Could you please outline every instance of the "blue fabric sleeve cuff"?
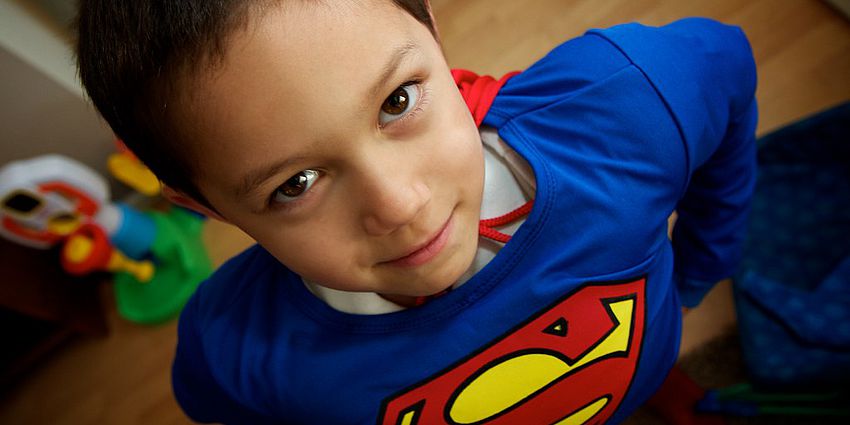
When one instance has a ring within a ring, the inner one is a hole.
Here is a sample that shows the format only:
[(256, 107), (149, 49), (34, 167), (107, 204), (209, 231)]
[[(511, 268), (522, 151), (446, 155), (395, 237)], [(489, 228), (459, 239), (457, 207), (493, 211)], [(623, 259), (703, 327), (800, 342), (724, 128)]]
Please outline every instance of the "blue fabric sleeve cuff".
[(675, 272), (674, 277), (674, 282), (678, 291), (681, 303), (685, 307), (692, 308), (697, 306), (716, 283), (716, 281), (709, 281), (687, 278)]

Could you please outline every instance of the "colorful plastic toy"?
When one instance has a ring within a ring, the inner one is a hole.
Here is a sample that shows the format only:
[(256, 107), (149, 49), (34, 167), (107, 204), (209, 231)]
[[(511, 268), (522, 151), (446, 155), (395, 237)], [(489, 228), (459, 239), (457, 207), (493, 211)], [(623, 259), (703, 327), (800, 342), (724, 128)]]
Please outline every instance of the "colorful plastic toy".
[[(61, 264), (68, 273), (77, 275), (100, 271), (108, 271), (114, 274), (116, 303), (120, 314), (126, 319), (141, 323), (157, 323), (175, 317), (198, 284), (210, 274), (212, 268), (200, 239), (202, 218), (178, 207), (173, 207), (165, 211), (140, 211), (127, 205), (111, 203), (107, 181), (83, 164), (59, 155), (49, 155), (7, 164), (0, 171), (0, 236), (30, 247), (42, 249), (60, 246)], [(139, 161), (127, 153), (110, 162), (110, 166), (130, 184), (149, 193), (155, 187), (158, 194), (159, 184)]]
[(113, 221), (109, 211), (104, 211), (102, 207), (109, 202), (109, 190), (105, 181), (97, 174), (82, 164), (57, 155), (48, 155), (32, 159), (13, 162), (0, 169), (0, 236), (30, 247), (45, 249), (57, 244), (75, 230), (84, 220), (102, 221), (108, 227)]
[(107, 161), (107, 166), (111, 174), (120, 181), (135, 190), (147, 196), (157, 196), (160, 192), (160, 185), (159, 181), (156, 177), (126, 146), (120, 139), (115, 141), (117, 152), (110, 155)]
[[(704, 398), (698, 402), (696, 407), (699, 412), (721, 414), (746, 417), (766, 415), (777, 415), (782, 417), (795, 416), (809, 416), (843, 418), (850, 417), (850, 399), (846, 393), (826, 391), (796, 392), (792, 393), (784, 392), (768, 392), (755, 390), (751, 384), (745, 383), (724, 388), (707, 391)], [(837, 419), (828, 423), (839, 423)]]
[(138, 281), (142, 283), (150, 282), (154, 274), (154, 267), (152, 262), (148, 260), (142, 261), (136, 261), (129, 258), (113, 247), (102, 228), (91, 223), (85, 223), (75, 232), (68, 239), (63, 246), (61, 260), (63, 268), (71, 274), (86, 274), (100, 270), (106, 270), (112, 272), (124, 271), (130, 274)]

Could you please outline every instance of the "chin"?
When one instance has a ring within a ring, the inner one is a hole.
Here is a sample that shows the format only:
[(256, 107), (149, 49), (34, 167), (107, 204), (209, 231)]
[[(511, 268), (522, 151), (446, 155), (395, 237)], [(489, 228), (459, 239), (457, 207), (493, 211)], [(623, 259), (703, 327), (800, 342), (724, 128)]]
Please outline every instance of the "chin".
[(443, 267), (442, 269), (428, 273), (417, 280), (415, 284), (410, 287), (411, 291), (407, 295), (419, 297), (424, 296), (429, 296), (438, 294), (452, 287), (460, 278), (466, 270), (466, 268), (458, 269), (452, 265), (452, 267)]
[(420, 280), (413, 285), (407, 288), (403, 291), (399, 291), (398, 295), (416, 297), (425, 297), (441, 293), (452, 286), (457, 281), (447, 277), (443, 278), (442, 276), (436, 278), (432, 275), (425, 279)]
[(467, 271), (472, 264), (476, 251), (477, 245), (473, 245), (472, 249), (464, 250), (467, 252), (459, 252), (455, 254), (451, 265), (448, 265), (441, 273), (437, 274), (439, 276), (430, 287), (433, 291), (430, 295), (441, 292), (455, 285)]

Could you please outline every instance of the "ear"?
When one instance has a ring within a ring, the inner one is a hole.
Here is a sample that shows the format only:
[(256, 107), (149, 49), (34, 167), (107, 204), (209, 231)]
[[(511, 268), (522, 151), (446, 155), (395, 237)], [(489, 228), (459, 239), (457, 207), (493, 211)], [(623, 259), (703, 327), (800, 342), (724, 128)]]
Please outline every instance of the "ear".
[(227, 222), (227, 220), (217, 212), (199, 202), (185, 194), (168, 186), (163, 183), (161, 193), (166, 199), (175, 204), (191, 210), (208, 217), (216, 219), (223, 222)]

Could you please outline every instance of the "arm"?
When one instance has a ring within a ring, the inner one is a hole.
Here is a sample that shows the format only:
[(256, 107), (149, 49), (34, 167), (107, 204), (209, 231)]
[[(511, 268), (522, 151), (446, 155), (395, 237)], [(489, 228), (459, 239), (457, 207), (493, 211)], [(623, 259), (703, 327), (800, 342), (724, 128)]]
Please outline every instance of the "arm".
[(678, 218), (674, 228), (672, 240), (676, 256), (674, 274), (683, 305), (690, 307), (696, 306), (716, 281), (729, 276), (734, 272), (740, 258), (745, 235), (750, 202), (755, 183), (755, 151), (754, 130), (757, 118), (756, 102), (752, 102), (745, 112), (731, 121), (727, 132), (715, 153), (700, 167), (694, 172), (684, 196), (677, 206)]
[(216, 380), (203, 349), (203, 342), (197, 324), (197, 297), (193, 297), (183, 310), (178, 327), (178, 344), (172, 368), (172, 385), (175, 396), (182, 409), (194, 421), (204, 423), (220, 422), (226, 424), (266, 424), (272, 421), (247, 408), (229, 395)]

